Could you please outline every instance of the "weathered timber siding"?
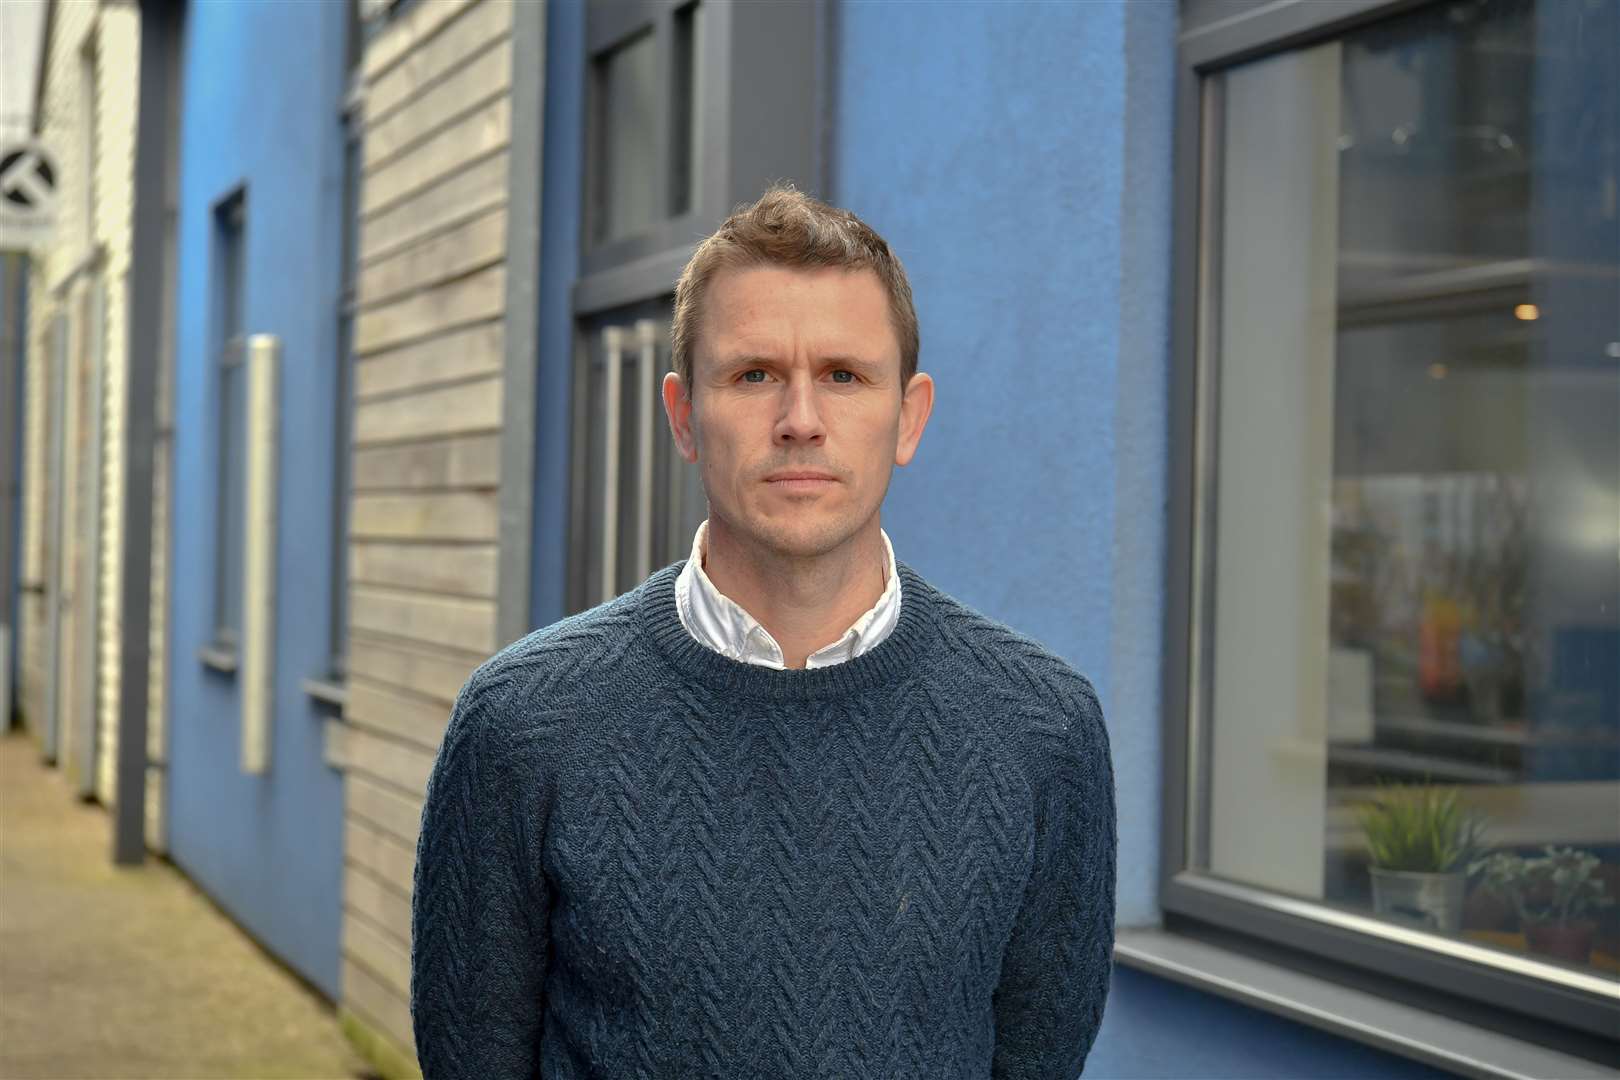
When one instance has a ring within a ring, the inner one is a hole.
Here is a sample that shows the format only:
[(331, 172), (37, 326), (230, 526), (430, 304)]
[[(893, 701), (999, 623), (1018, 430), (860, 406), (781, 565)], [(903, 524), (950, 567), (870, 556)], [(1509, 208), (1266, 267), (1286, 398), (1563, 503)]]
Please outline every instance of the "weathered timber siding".
[(354, 464), (348, 553), (350, 574), (349, 681), (343, 721), (328, 731), (327, 757), (344, 771), (346, 800), (342, 988), (344, 1006), (414, 1059), (409, 1009), (410, 904), (416, 837), (426, 781), (456, 693), (474, 667), (496, 649), (497, 548), (505, 333), (508, 146), (511, 132), (512, 6), (505, 0), (452, 0), (414, 5), (376, 34), (363, 57), (364, 126), (354, 371)]
[[(23, 574), (21, 695), (25, 714), (36, 731), (43, 729), (49, 692), (49, 559), (52, 498), (60, 498), (69, 525), (62, 584), (69, 598), (61, 639), (64, 692), (58, 701), (58, 763), (106, 805), (115, 803), (121, 635), (122, 521), (126, 442), (123, 423), (127, 369), (127, 285), (132, 253), (133, 175), (138, 88), (140, 17), (134, 2), (55, 4), (45, 70), (41, 136), (57, 154), (63, 173), (58, 235), (33, 262), (26, 402)], [(55, 436), (51, 430), (50, 339), (57, 315), (66, 316), (69, 364), (66, 451), (59, 492), (47, 491)], [(151, 664), (160, 671), (164, 662), (162, 609), (166, 568), (162, 561), (167, 523), (162, 493), (155, 491)], [(148, 727), (155, 768), (148, 789), (148, 807), (162, 805), (163, 696), (161, 680), (153, 679)], [(86, 756), (73, 720), (83, 708), (93, 709), (96, 721), (93, 775), (78, 775)], [(95, 552), (76, 550), (83, 537), (72, 525), (99, 515)], [(148, 813), (148, 844), (163, 849), (160, 816)], [(105, 300), (100, 322), (88, 318), (91, 292), (99, 287)], [(94, 450), (100, 458), (95, 474), (81, 484), (80, 474)], [(99, 426), (86, 403), (100, 394)], [(101, 357), (98, 371), (83, 362), (97, 349)], [(89, 655), (80, 655), (81, 635), (90, 643)]]

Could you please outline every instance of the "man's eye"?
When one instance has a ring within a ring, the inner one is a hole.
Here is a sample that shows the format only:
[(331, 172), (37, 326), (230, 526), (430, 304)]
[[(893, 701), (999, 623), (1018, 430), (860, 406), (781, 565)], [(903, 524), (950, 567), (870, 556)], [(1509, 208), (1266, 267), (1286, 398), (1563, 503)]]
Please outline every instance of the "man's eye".
[(847, 370), (841, 369), (833, 372), (833, 381), (846, 384), (855, 382), (856, 377), (853, 373)]
[(743, 381), (757, 383), (765, 381), (765, 371), (758, 369), (753, 369), (743, 373), (742, 377)]

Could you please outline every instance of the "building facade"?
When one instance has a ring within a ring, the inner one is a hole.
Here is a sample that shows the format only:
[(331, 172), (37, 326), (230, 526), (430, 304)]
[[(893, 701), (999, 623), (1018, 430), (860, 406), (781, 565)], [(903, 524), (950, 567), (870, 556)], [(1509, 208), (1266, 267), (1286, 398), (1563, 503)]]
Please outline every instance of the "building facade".
[[(128, 279), (132, 269), (133, 173), (141, 13), (135, 4), (113, 1), (51, 6), (47, 16), (34, 110), (35, 136), (51, 148), (62, 168), (52, 243), (31, 257), (22, 441), (23, 484), (18, 603), (18, 705), (28, 724), (40, 734), (44, 755), (60, 764), (82, 794), (115, 803), (118, 720), (116, 696), (122, 652), (120, 611), (125, 387), (127, 369)], [(148, 841), (161, 851), (164, 734), (160, 723), (149, 731)], [(160, 671), (164, 662), (162, 624), (153, 625), (152, 664)], [(156, 584), (165, 580), (160, 562), (150, 569)], [(151, 712), (163, 716), (160, 690)]]
[[(410, 1072), (410, 895), (423, 790), (456, 693), (475, 665), (512, 639), (615, 595), (686, 552), (704, 509), (696, 476), (670, 450), (655, 387), (666, 369), (673, 281), (698, 240), (770, 182), (783, 179), (863, 215), (906, 260), (938, 402), (918, 460), (894, 476), (883, 518), (901, 560), (974, 607), (1033, 635), (1094, 679), (1110, 725), (1119, 812), (1118, 942), (1112, 996), (1087, 1072), (1099, 1076), (1605, 1076), (1620, 996), (1620, 650), (1620, 165), (1612, 3), (1577, 0), (952, 4), (370, 0), (353, 4), (185, 4), (175, 230), (172, 455), (159, 454), (154, 496), (173, 528), (154, 540), (153, 642), (153, 801), (166, 825), (151, 838), (246, 928), (340, 1007), (351, 1035), (389, 1072)], [(82, 678), (47, 675), (96, 618), (29, 587), (84, 562), (82, 529), (53, 546), (82, 489), (78, 430), (106, 448), (122, 436), (53, 388), (84, 368), (52, 328), (100, 307), (54, 251), (34, 267), (27, 411), (22, 699), (30, 725), (69, 769), (80, 729), (42, 719), (84, 713)], [(43, 102), (69, 101), (87, 6), (57, 4)], [(1450, 831), (1442, 852), (1402, 843), (1390, 811), (1425, 797), (1458, 800), (1424, 827)], [(136, 9), (102, 3), (99, 41), (136, 30)], [(97, 125), (96, 185), (130, 148)], [(116, 633), (104, 628), (98, 671), (117, 663)], [(90, 216), (131, 213), (109, 193)]]
[(343, 795), (341, 777), (325, 764), (325, 728), (332, 706), (304, 690), (306, 681), (329, 679), (336, 495), (334, 417), (338, 406), (347, 95), (351, 34), (344, 4), (198, 4), (187, 9), (180, 63), (184, 92), (179, 133), (173, 486), (177, 524), (170, 549), (177, 574), (167, 603), (174, 660), (170, 676), (170, 857), (268, 949), (329, 997), (338, 997)]

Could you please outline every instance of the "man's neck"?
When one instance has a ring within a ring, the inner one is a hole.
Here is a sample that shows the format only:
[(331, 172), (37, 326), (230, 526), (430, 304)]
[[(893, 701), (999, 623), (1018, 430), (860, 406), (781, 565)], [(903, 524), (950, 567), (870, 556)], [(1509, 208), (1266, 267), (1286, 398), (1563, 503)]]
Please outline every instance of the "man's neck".
[(885, 588), (886, 559), (878, 518), (837, 549), (809, 559), (782, 556), (743, 540), (711, 517), (706, 531), (703, 569), (715, 588), (755, 618), (780, 646), (786, 668), (803, 669), (810, 654), (836, 639), (879, 600)]

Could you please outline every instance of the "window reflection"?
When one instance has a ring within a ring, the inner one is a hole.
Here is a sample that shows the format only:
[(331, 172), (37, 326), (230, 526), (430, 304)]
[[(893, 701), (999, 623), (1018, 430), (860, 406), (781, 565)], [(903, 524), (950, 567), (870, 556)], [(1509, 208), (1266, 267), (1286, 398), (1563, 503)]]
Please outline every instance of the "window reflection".
[(1210, 841), (1210, 872), (1594, 972), (1620, 974), (1620, 733), (1620, 233), (1615, 73), (1601, 46), (1620, 33), (1612, 3), (1469, 0), (1390, 20), (1335, 42), (1247, 64), (1225, 76), (1213, 530)]

